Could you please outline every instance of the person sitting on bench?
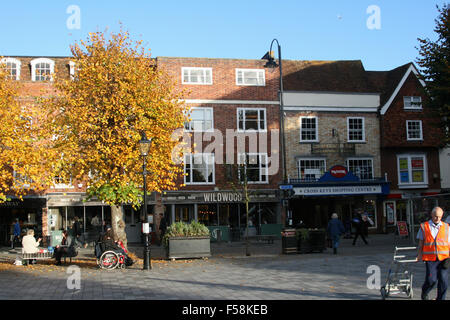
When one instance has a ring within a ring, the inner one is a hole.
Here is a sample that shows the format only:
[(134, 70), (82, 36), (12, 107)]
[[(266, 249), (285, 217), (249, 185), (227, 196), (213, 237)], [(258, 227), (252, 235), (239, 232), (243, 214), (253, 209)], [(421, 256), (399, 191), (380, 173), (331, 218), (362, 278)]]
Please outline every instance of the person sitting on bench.
[(67, 230), (63, 230), (62, 236), (61, 245), (58, 245), (55, 247), (54, 256), (56, 260), (56, 265), (61, 265), (61, 258), (64, 256), (72, 257), (75, 256), (75, 250), (73, 238), (68, 234)]
[[(36, 253), (40, 251), (38, 248), (40, 244), (41, 238), (40, 238), (36, 241), (35, 237), (34, 236), (34, 230), (30, 228), (27, 232), (27, 235), (23, 237), (22, 242), (22, 253), (28, 254), (32, 253)], [(32, 259), (32, 264), (36, 264), (36, 260)]]

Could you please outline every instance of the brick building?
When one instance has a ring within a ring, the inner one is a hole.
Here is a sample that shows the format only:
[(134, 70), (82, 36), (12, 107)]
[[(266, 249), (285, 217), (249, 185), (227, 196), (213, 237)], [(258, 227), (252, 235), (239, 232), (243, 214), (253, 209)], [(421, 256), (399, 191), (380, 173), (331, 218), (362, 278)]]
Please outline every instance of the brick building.
[[(157, 231), (161, 212), (169, 222), (198, 220), (206, 224), (216, 236), (215, 228), (222, 230), (222, 239), (239, 238), (245, 223), (242, 196), (230, 185), (230, 178), (237, 175), (233, 164), (246, 162), (251, 193), (250, 218), (254, 227), (251, 232), (273, 233), (281, 228), (278, 194), (279, 170), (279, 160), (278, 143), (279, 139), (278, 84), (276, 74), (265, 72), (263, 60), (171, 58), (160, 57), (155, 59), (156, 66), (169, 72), (177, 81), (176, 90), (186, 90), (186, 104), (192, 108), (191, 121), (185, 124), (185, 129), (192, 137), (192, 151), (185, 155), (184, 175), (178, 180), (179, 190), (160, 194), (153, 193), (149, 195), (147, 212), (151, 222), (154, 216)], [(101, 220), (110, 221), (110, 207), (98, 201), (85, 201), (85, 186), (74, 181), (64, 184), (55, 176), (55, 185), (44, 193), (25, 196), (24, 201), (13, 201), (0, 205), (2, 232), (2, 241), (7, 242), (11, 222), (17, 217), (24, 222), (24, 226), (36, 228), (37, 234), (49, 235), (51, 231), (69, 227), (75, 216), (79, 217), (87, 232), (94, 229), (91, 220), (96, 216)], [(53, 94), (52, 74), (56, 73), (58, 77), (70, 78), (74, 71), (74, 65), (68, 57), (8, 57), (3, 60), (12, 77), (24, 85), (20, 94), (21, 104), (34, 104), (35, 98)], [(141, 240), (141, 215), (129, 206), (123, 206), (128, 242), (137, 242)]]
[(369, 77), (373, 84), (381, 92), (380, 119), (381, 159), (382, 173), (386, 175), (391, 183), (391, 189), (383, 206), (388, 230), (392, 229), (398, 221), (409, 221), (410, 211), (408, 198), (435, 195), (441, 192), (441, 177), (439, 159), (439, 149), (442, 139), (441, 132), (437, 125), (438, 119), (431, 117), (432, 113), (428, 110), (423, 89), (424, 83), (419, 77), (418, 71), (411, 62), (390, 71), (382, 72), (369, 72)]
[(187, 91), (185, 100), (191, 109), (191, 121), (185, 124), (185, 129), (190, 135), (191, 148), (185, 156), (184, 172), (187, 176), (179, 178), (179, 185), (185, 185), (177, 191), (166, 192), (162, 196), (162, 202), (165, 208), (165, 215), (169, 222), (198, 220), (211, 228), (213, 238), (217, 236), (216, 229), (221, 230), (222, 240), (238, 240), (246, 224), (245, 209), (238, 185), (230, 183), (238, 174), (235, 164), (244, 162), (247, 166), (247, 177), (249, 181), (250, 195), (249, 220), (253, 226), (249, 233), (279, 233), (281, 226), (280, 208), (278, 196), (278, 184), (280, 179), (278, 143), (279, 134), (278, 74), (265, 71), (263, 60), (184, 58), (157, 57), (157, 68), (164, 69), (178, 81), (177, 89)]
[(371, 87), (366, 73), (360, 61), (285, 61), (284, 91), (284, 109), (286, 114), (285, 131), (287, 150), (287, 171), (289, 179), (284, 182), (286, 188), (293, 188), (292, 196), (289, 202), (289, 210), (293, 225), (303, 224), (308, 227), (322, 228), (326, 226), (332, 213), (336, 212), (344, 222), (350, 222), (357, 211), (361, 210), (367, 213), (374, 223), (373, 229), (381, 229), (382, 196), (388, 192), (389, 185), (382, 176), (380, 152), (380, 133), (378, 115), (378, 108), (380, 104), (380, 94)]

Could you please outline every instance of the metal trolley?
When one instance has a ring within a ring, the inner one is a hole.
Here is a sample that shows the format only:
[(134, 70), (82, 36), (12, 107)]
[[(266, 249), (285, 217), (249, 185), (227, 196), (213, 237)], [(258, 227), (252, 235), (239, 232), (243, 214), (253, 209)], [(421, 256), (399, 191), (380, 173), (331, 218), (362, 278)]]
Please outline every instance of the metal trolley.
[[(401, 292), (406, 293), (407, 297), (411, 299), (413, 298), (413, 275), (407, 267), (408, 264), (417, 262), (415, 255), (417, 251), (417, 247), (395, 247), (394, 256), (388, 271), (387, 279), (385, 285), (380, 288), (381, 296), (384, 301), (387, 297), (392, 294), (397, 294)], [(412, 252), (415, 252), (413, 257)]]

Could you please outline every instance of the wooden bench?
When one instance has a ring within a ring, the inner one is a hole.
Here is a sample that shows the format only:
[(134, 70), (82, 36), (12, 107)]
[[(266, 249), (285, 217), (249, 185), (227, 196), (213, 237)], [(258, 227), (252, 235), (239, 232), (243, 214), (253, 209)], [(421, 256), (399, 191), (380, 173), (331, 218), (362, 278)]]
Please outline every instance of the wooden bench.
[(273, 244), (275, 239), (276, 239), (276, 235), (251, 235), (253, 236), (244, 237), (244, 239), (248, 238), (250, 240), (255, 240), (258, 242), (264, 241), (268, 243), (266, 244)]

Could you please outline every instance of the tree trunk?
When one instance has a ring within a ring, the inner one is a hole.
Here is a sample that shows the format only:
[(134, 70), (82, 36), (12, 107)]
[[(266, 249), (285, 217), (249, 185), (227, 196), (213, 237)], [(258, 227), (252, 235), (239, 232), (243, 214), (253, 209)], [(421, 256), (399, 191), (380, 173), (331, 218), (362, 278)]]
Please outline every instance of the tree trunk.
[(111, 206), (111, 223), (112, 229), (114, 236), (114, 240), (118, 240), (122, 241), (125, 247), (126, 249), (127, 247), (127, 239), (125, 231), (125, 223), (123, 220), (123, 213), (122, 206)]

